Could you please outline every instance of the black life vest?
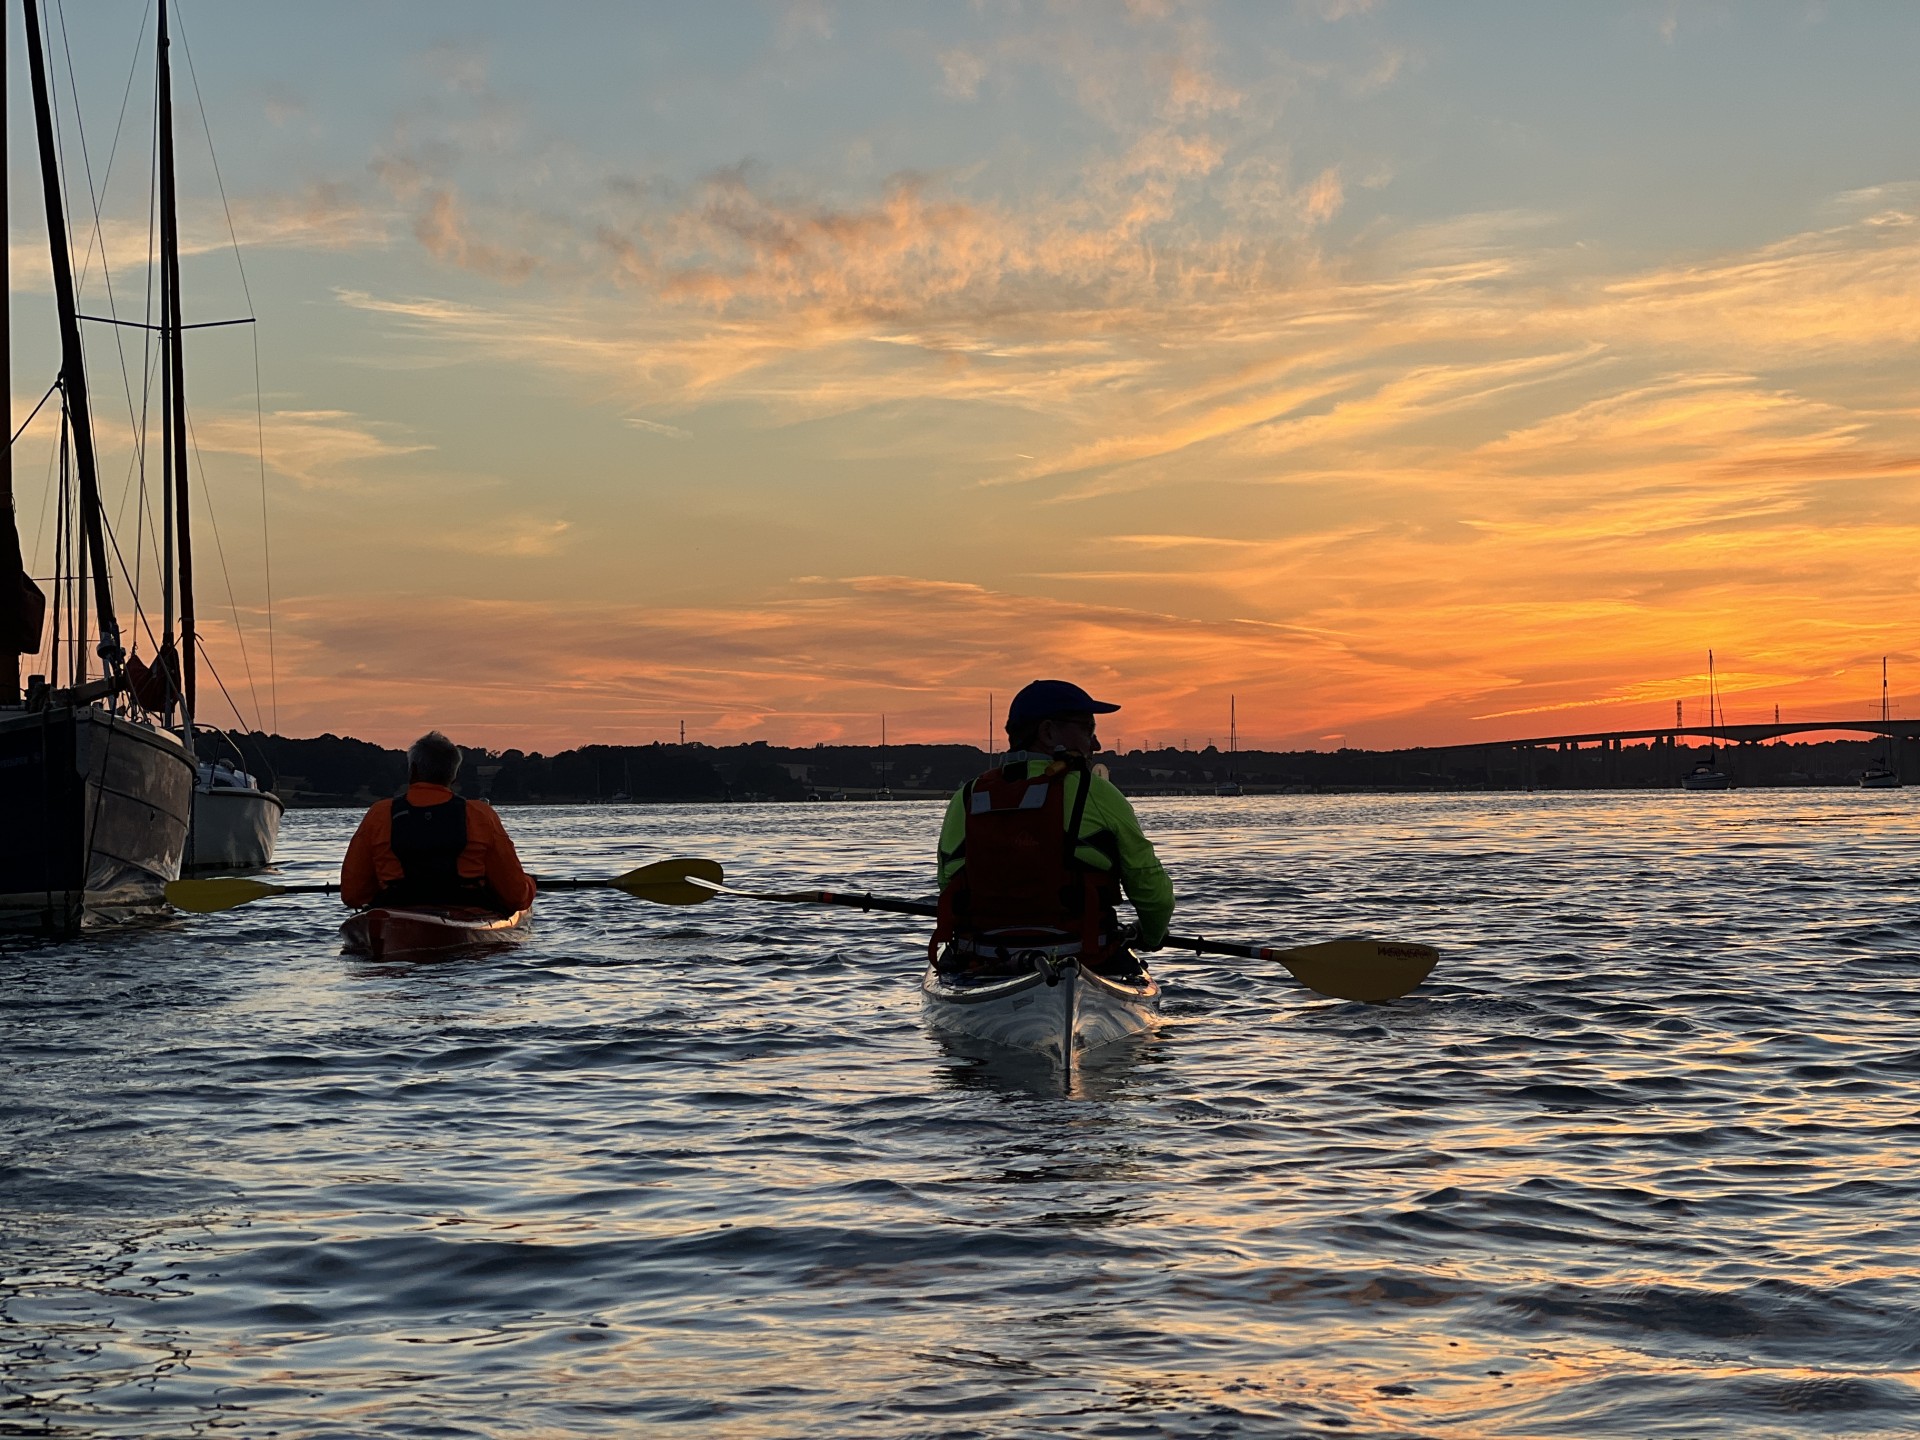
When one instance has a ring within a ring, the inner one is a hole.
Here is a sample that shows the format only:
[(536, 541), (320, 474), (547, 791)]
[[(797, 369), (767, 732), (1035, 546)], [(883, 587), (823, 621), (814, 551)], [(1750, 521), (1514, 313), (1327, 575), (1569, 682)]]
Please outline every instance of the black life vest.
[(438, 804), (423, 806), (410, 803), (404, 792), (391, 801), (389, 848), (402, 867), (402, 878), (385, 887), (375, 899), (375, 906), (406, 905), (476, 906), (507, 912), (508, 908), (484, 878), (461, 876), (457, 864), (468, 843), (467, 801), (457, 794)]
[[(1102, 954), (1102, 930), (1110, 948), (1115, 939), (1118, 886), (1114, 875), (1078, 860), (1079, 833), (1092, 780), (1084, 760), (1054, 761), (1035, 776), (1025, 776), (1023, 762), (990, 770), (966, 785), (961, 797), (966, 809), (965, 864), (942, 891), (932, 950), (954, 936), (1005, 948), (1078, 941), (1081, 955), (1092, 958)], [(1066, 777), (1076, 772), (1080, 778), (1071, 814), (1065, 812)]]

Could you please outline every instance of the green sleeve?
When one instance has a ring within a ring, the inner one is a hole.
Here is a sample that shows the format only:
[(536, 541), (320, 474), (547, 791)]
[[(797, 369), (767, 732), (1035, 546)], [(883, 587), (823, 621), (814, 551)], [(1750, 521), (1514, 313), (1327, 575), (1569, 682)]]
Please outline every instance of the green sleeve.
[(967, 825), (967, 814), (963, 802), (967, 791), (963, 788), (952, 797), (946, 811), (940, 837), (938, 853), (938, 883), (942, 890), (965, 865), (963, 850)]
[(1110, 832), (1117, 843), (1120, 883), (1138, 913), (1142, 945), (1156, 948), (1164, 939), (1176, 907), (1173, 886), (1126, 797), (1106, 779), (1094, 777), (1081, 834), (1100, 827)]

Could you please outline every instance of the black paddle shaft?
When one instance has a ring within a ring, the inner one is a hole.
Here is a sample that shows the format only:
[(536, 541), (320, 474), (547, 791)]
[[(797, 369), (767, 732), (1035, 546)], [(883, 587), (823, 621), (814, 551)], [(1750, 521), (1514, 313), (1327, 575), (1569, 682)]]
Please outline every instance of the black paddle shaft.
[(867, 894), (846, 894), (825, 890), (773, 893), (732, 890), (727, 892), (740, 896), (770, 902), (834, 905), (873, 911), (932, 917), (938, 915), (938, 906), (934, 903)]
[(1197, 936), (1187, 936), (1168, 934), (1163, 941), (1164, 948), (1190, 951), (1196, 954), (1213, 954), (1258, 959), (1275, 958), (1276, 952), (1270, 948), (1230, 942), (1213, 941)]
[[(938, 908), (936, 904), (870, 894), (846, 894), (825, 890), (778, 893), (734, 891), (736, 895), (772, 902), (836, 905), (867, 910), (921, 916), (937, 916)], [(1163, 948), (1191, 951), (1196, 954), (1212, 954), (1254, 959), (1276, 958), (1277, 952), (1271, 947), (1208, 940), (1203, 937), (1168, 935), (1163, 942)]]

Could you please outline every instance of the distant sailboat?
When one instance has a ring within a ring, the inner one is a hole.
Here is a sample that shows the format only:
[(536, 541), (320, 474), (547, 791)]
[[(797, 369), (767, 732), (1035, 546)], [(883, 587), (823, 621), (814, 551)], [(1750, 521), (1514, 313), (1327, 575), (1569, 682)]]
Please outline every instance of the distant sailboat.
[(1243, 793), (1241, 785), (1237, 781), (1235, 773), (1235, 763), (1237, 756), (1237, 698), (1230, 696), (1230, 723), (1227, 773), (1225, 781), (1216, 787), (1215, 794), (1219, 796), (1238, 796)]
[(1869, 767), (1859, 778), (1859, 787), (1865, 789), (1893, 789), (1902, 787), (1902, 780), (1894, 766), (1893, 738), (1890, 728), (1890, 709), (1887, 676), (1887, 660), (1883, 655), (1882, 696), (1881, 717), (1884, 728), (1884, 756), (1880, 762)]
[(1681, 779), (1682, 788), (1695, 791), (1726, 791), (1734, 788), (1732, 777), (1719, 769), (1716, 726), (1724, 724), (1724, 713), (1718, 701), (1713, 651), (1709, 650), (1709, 686), (1708, 699), (1710, 746), (1709, 757), (1699, 763)]

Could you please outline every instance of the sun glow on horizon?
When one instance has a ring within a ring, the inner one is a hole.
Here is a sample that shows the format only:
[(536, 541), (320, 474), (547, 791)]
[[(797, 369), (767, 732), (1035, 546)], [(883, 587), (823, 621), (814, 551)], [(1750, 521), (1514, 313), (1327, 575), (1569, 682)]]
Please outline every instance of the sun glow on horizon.
[[(1249, 748), (1378, 747), (1660, 725), (1704, 702), (1709, 647), (1732, 719), (1876, 714), (1883, 653), (1898, 691), (1920, 692), (1920, 666), (1900, 642), (1920, 616), (1920, 405), (1912, 398), (1920, 306), (1920, 172), (1898, 144), (1920, 107), (1889, 58), (1920, 36), (1920, 16), (1841, 7), (1795, 23), (1755, 11), (1672, 33), (1609, 11), (1526, 22), (1369, 5), (1217, 12), (1174, 6), (994, 13), (935, 8), (794, 27), (758, 11), (609, 18), (592, 55), (568, 44), (588, 16), (561, 7), (540, 24), (431, 5), (397, 22), (392, 55), (362, 74), (321, 45), (290, 51), (270, 14), (191, 29), (262, 341), (263, 405), (252, 407), (251, 355), (208, 334), (189, 354), (198, 461), (223, 524), (234, 602), (209, 578), (202, 605), (210, 647), (251, 725), (264, 711), (264, 570), (250, 523), (265, 466), (274, 527), (277, 729), (398, 741), (431, 724), (529, 749), (671, 738), (867, 741), (881, 712), (898, 740), (980, 740), (983, 696), (1053, 673), (1121, 702), (1123, 735), (1222, 734), (1230, 694)], [(238, 306), (216, 193), (182, 157), (195, 313)], [(45, 266), (15, 233), (16, 422), (47, 371)], [(117, 497), (132, 459), (114, 339), (90, 334), (103, 462)], [(107, 185), (98, 243), (122, 277), (144, 264), (146, 202), (137, 178)], [(51, 529), (34, 526), (51, 433), (42, 417), (16, 457), (29, 569), (51, 567)], [(123, 55), (141, 18), (130, 2), (72, 19), (105, 49)], [(27, 153), (14, 156), (13, 194), (33, 194)], [(83, 73), (83, 111), (110, 87)]]

